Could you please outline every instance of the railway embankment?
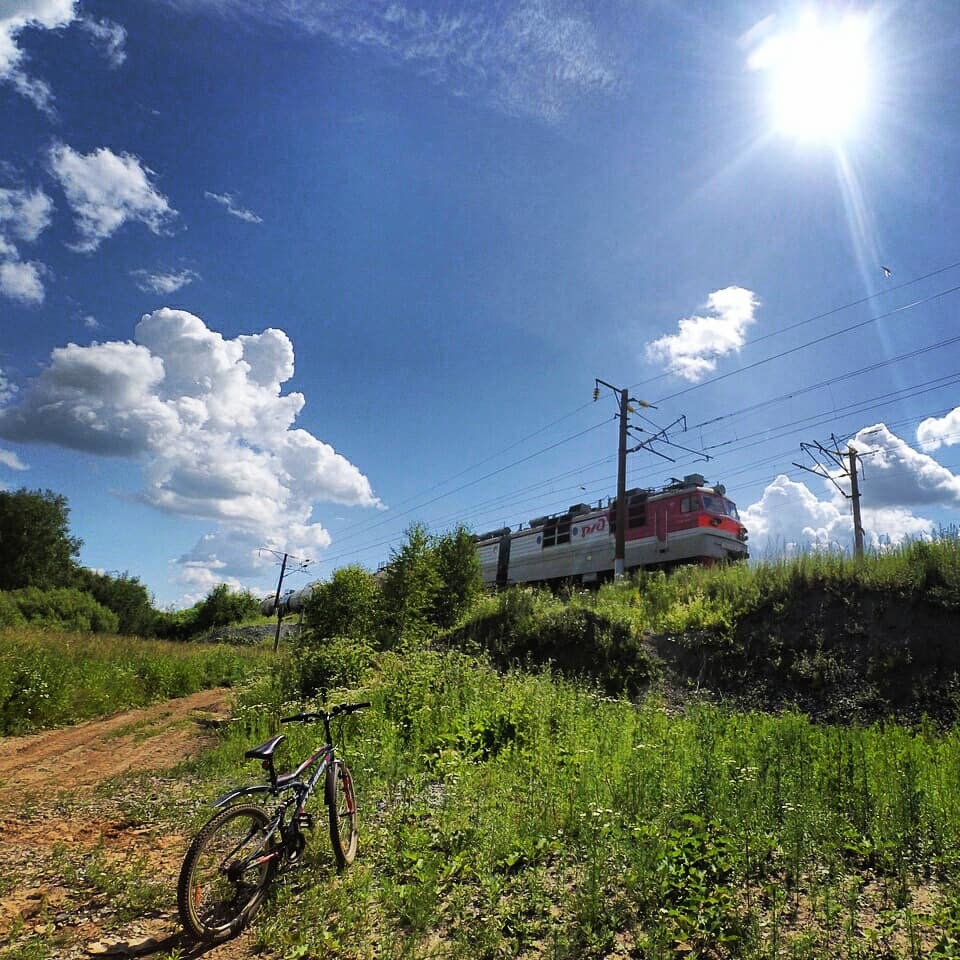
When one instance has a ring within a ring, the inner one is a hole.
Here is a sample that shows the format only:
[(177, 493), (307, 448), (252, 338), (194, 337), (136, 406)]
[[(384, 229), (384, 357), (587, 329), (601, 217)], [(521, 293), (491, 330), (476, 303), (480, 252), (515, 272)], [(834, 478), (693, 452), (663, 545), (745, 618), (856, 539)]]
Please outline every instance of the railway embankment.
[(659, 681), (676, 697), (679, 692), (727, 701), (738, 707), (768, 710), (799, 709), (817, 719), (834, 722), (870, 722), (890, 717), (912, 723), (926, 716), (939, 722), (953, 722), (960, 714), (960, 608), (920, 595), (902, 597), (883, 589), (862, 588), (841, 591), (822, 586), (812, 588), (789, 599), (767, 603), (739, 618), (724, 643), (706, 631), (650, 635), (643, 644), (658, 667)]
[(705, 568), (685, 567), (671, 574), (643, 571), (623, 583), (605, 585), (598, 591), (569, 590), (559, 593), (517, 587), (486, 599), (444, 641), (455, 646), (483, 650), (499, 665), (545, 667), (595, 682), (609, 693), (639, 697), (659, 690), (674, 704), (694, 699), (722, 700), (740, 709), (778, 710), (796, 708), (824, 721), (865, 722), (891, 717), (911, 722), (926, 716), (939, 722), (953, 722), (960, 713), (960, 540), (951, 535), (932, 542), (919, 542), (857, 561), (833, 554), (814, 554), (772, 563)]

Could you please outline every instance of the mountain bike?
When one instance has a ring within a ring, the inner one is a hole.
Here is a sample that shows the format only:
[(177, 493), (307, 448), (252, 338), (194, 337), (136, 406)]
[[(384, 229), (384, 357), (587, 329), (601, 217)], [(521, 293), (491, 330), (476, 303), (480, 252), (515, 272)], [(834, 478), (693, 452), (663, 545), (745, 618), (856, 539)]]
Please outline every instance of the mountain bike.
[[(304, 830), (314, 830), (314, 817), (307, 807), (320, 780), (324, 778), (324, 801), (328, 809), (329, 833), (337, 868), (341, 870), (354, 861), (358, 846), (357, 811), (352, 777), (345, 763), (337, 756), (330, 731), (331, 720), (370, 707), (369, 702), (341, 704), (328, 711), (301, 713), (281, 719), (281, 723), (323, 722), (325, 741), (291, 773), (277, 775), (274, 764), (274, 752), (286, 738), (283, 733), (244, 753), (247, 759), (261, 761), (269, 782), (234, 788), (212, 803), (219, 811), (201, 829), (189, 847), (180, 872), (177, 891), (179, 916), (186, 931), (197, 939), (215, 943), (236, 935), (258, 911), (279, 868), (300, 863), (307, 842)], [(258, 802), (237, 802), (261, 794), (276, 798), (278, 802), (272, 813)]]

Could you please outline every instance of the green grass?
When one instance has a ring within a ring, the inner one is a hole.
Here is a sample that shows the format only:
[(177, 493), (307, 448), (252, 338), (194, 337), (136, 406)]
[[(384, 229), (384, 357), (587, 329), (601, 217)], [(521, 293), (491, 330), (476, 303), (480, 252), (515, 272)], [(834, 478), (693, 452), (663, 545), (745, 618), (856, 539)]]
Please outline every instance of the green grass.
[(18, 734), (79, 721), (216, 686), (237, 684), (262, 669), (269, 652), (265, 647), (258, 648), (181, 644), (106, 635), (89, 635), (29, 630), (23, 627), (0, 630), (0, 735)]
[[(676, 716), (654, 698), (635, 705), (544, 674), (499, 673), (469, 656), (427, 651), (380, 657), (376, 677), (365, 689), (330, 693), (330, 702), (362, 695), (375, 707), (344, 722), (344, 753), (355, 775), (361, 809), (361, 853), (353, 867), (337, 876), (321, 834), (319, 859), (284, 883), (256, 925), (258, 942), (277, 955), (340, 957), (706, 957), (949, 956), (960, 922), (960, 731), (925, 725), (824, 726), (800, 714), (741, 713), (699, 704)], [(238, 765), (243, 747), (269, 734), (283, 692), (275, 686), (244, 694), (240, 723), (225, 735), (219, 753), (189, 767), (191, 780), (206, 772), (212, 797), (223, 783), (258, 773)], [(289, 739), (281, 765), (306, 751), (316, 730), (283, 728)]]

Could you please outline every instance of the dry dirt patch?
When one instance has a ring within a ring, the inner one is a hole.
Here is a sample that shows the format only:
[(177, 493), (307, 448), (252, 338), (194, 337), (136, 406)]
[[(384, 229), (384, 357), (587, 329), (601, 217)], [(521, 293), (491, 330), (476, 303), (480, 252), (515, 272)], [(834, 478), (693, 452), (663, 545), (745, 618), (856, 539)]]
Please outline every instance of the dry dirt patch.
[[(22, 737), (0, 739), (0, 942), (9, 941), (11, 951), (39, 938), (50, 957), (79, 958), (100, 954), (146, 956), (180, 949), (185, 957), (202, 953), (181, 941), (175, 911), (175, 883), (187, 837), (170, 832), (168, 825), (129, 821), (118, 802), (84, 803), (97, 785), (122, 773), (150, 771), (156, 777), (158, 792), (168, 788), (162, 774), (210, 743), (209, 719), (229, 716), (229, 690), (214, 689), (79, 725)], [(153, 886), (153, 897), (133, 919), (117, 908), (125, 896), (110, 894), (110, 887), (134, 864)], [(248, 936), (206, 953), (220, 960), (251, 956)]]

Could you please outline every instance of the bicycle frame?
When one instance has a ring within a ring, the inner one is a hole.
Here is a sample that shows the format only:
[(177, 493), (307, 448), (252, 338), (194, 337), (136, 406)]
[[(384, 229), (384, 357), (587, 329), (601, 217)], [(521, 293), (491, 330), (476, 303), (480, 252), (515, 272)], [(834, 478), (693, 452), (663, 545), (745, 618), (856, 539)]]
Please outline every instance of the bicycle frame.
[[(273, 783), (258, 784), (235, 788), (220, 797), (211, 804), (215, 808), (225, 807), (239, 797), (262, 793), (271, 794), (277, 796), (289, 790), (294, 790), (298, 795), (299, 803), (297, 814), (302, 813), (304, 805), (329, 765), (335, 761), (335, 748), (328, 741), (291, 773), (276, 777)], [(297, 779), (319, 759), (320, 763), (305, 783)]]
[[(307, 848), (307, 833), (313, 832), (315, 811), (307, 805), (323, 779), (324, 799), (329, 819), (329, 832), (338, 871), (352, 863), (358, 849), (357, 815), (352, 776), (334, 747), (330, 721), (370, 706), (369, 702), (340, 704), (328, 711), (306, 713), (280, 718), (280, 723), (322, 721), (325, 738), (292, 772), (277, 775), (273, 755), (285, 738), (280, 734), (246, 751), (245, 758), (260, 761), (268, 776), (267, 782), (234, 787), (212, 802), (217, 812), (196, 835), (184, 859), (177, 888), (178, 908), (185, 930), (197, 939), (218, 942), (233, 935), (256, 913), (277, 870), (286, 864), (299, 865)], [(272, 811), (267, 808), (266, 796), (276, 799)]]
[[(282, 794), (292, 790), (293, 795), (278, 806), (265, 830), (260, 849), (233, 866), (241, 873), (257, 868), (270, 861), (286, 859), (291, 862), (298, 859), (303, 847), (302, 833), (297, 820), (303, 815), (307, 801), (330, 765), (336, 761), (335, 750), (328, 737), (328, 742), (322, 746), (292, 772), (279, 777), (271, 776), (271, 783), (253, 785), (235, 788), (219, 798), (211, 805), (215, 808), (224, 808), (239, 798), (264, 793), (271, 794), (279, 798)], [(305, 783), (298, 778), (313, 765), (317, 765)], [(282, 840), (266, 853), (260, 852), (271, 846), (271, 842), (278, 832)], [(263, 763), (273, 775), (272, 761)], [(296, 810), (288, 817), (289, 808), (296, 803)]]
[[(302, 834), (298, 820), (304, 816), (307, 801), (330, 766), (338, 762), (332, 740), (330, 722), (335, 716), (368, 706), (368, 702), (343, 706), (329, 713), (303, 714), (282, 719), (281, 723), (317, 719), (322, 720), (326, 742), (317, 749), (292, 772), (278, 776), (275, 771), (272, 752), (262, 760), (262, 765), (269, 775), (270, 782), (234, 788), (214, 801), (212, 805), (215, 809), (225, 808), (241, 797), (267, 793), (278, 798), (289, 790), (294, 795), (279, 804), (264, 834), (262, 847), (268, 845), (279, 831), (282, 842), (267, 854), (262, 856), (255, 854), (241, 862), (245, 870), (282, 857), (292, 860), (297, 858), (303, 847)], [(305, 782), (299, 778), (312, 766), (316, 767)], [(294, 803), (297, 809), (288, 818), (288, 811)]]

